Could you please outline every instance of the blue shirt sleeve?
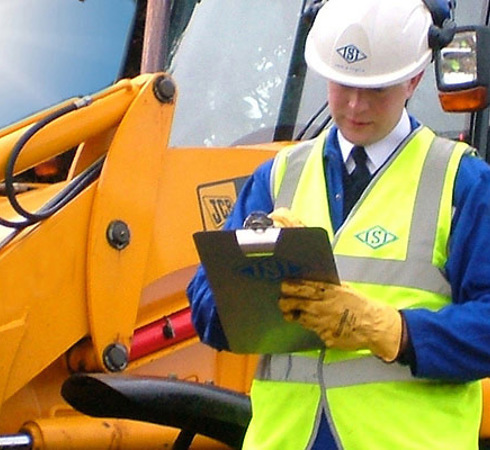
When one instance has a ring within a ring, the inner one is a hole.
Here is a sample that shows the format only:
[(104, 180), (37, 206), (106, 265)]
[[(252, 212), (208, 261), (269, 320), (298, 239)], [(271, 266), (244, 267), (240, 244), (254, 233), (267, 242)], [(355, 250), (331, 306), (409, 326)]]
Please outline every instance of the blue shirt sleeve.
[[(223, 331), (216, 308), (214, 297), (211, 291), (204, 267), (200, 266), (187, 289), (187, 296), (190, 302), (192, 323), (202, 342), (207, 344), (219, 350), (228, 350), (229, 346)], [(262, 163), (247, 181), (238, 196), (237, 201), (223, 228), (228, 230), (242, 228), (244, 220), (251, 212), (260, 211), (269, 213), (274, 209), (270, 189), (270, 173), (272, 165), (272, 160)]]
[(415, 356), (415, 363), (411, 367), (415, 375), (421, 377), (451, 379), (458, 381), (479, 379), (490, 375), (490, 213), (490, 168), (485, 162), (475, 157), (465, 156), (461, 162), (456, 179), (453, 204), (454, 211), (446, 273), (452, 289), (452, 303), (438, 312), (421, 309), (407, 310), (403, 311)]

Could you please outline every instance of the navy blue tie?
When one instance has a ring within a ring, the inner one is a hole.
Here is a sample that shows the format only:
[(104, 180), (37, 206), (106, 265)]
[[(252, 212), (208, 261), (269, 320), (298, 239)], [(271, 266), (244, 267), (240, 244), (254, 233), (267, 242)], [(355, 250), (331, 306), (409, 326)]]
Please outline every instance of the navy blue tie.
[(357, 201), (368, 184), (371, 178), (371, 175), (366, 163), (367, 157), (364, 147), (356, 146), (351, 150), (351, 154), (355, 162), (355, 169), (351, 174), (347, 176), (344, 182), (344, 215), (346, 216), (353, 206)]

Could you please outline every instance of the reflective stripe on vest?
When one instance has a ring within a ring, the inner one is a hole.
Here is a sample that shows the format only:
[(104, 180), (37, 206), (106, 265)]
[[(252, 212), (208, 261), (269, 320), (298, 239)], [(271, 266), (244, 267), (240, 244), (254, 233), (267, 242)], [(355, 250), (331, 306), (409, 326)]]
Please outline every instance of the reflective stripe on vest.
[[(284, 175), (281, 181), (281, 187), (277, 195), (274, 200), (274, 205), (276, 209), (280, 207), (286, 207), (290, 208), (305, 164), (309, 157), (314, 147), (316, 140), (309, 140), (295, 145), (291, 147), (291, 151), (288, 156), (287, 170)], [(270, 180), (270, 191), (274, 193), (275, 191), (275, 185), (277, 178), (277, 165), (278, 159), (276, 158), (273, 163)], [(317, 139), (323, 141), (326, 134), (324, 131)]]
[(355, 385), (377, 382), (408, 381), (422, 382), (423, 380), (412, 376), (409, 367), (396, 364), (388, 364), (373, 356), (333, 362), (326, 364), (321, 364), (322, 358), (314, 359), (306, 356), (280, 354), (276, 355), (264, 355), (259, 362), (255, 378), (262, 380), (269, 380), (300, 383), (319, 383), (325, 388), (345, 387)]

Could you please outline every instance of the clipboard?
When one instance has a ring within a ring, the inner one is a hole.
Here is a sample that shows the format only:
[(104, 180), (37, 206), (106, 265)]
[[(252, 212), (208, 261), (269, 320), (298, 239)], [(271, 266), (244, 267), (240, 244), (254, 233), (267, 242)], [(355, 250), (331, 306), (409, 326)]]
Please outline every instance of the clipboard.
[(321, 348), (325, 345), (314, 332), (307, 330), (298, 324), (285, 321), (277, 304), (280, 294), (280, 283), (285, 278), (299, 278), (324, 281), (339, 284), (339, 279), (332, 250), (327, 233), (323, 228), (311, 228), (278, 228), (244, 229), (225, 231), (207, 231), (197, 232), (193, 236), (200, 259), (206, 271), (223, 329), (232, 352), (239, 353), (281, 353)]

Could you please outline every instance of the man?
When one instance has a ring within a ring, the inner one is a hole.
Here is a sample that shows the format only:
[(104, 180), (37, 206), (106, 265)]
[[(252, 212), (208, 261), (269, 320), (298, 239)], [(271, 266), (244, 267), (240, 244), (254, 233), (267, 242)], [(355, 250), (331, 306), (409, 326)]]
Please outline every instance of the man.
[[(260, 166), (243, 189), (226, 227), (239, 229), (250, 211), (267, 211), (278, 226), (299, 225), (325, 227), (333, 245), (342, 285), (338, 286), (304, 280), (283, 282), (279, 304), (286, 320), (295, 321), (316, 332), (325, 343), (325, 349), (288, 355), (263, 355), (251, 392), (253, 417), (245, 439), (244, 448), (285, 449), (477, 449), (481, 407), (481, 378), (490, 375), (490, 202), (490, 170), (484, 162), (474, 156), (464, 144), (441, 139), (408, 115), (404, 105), (414, 92), (432, 56), (427, 37), (433, 20), (422, 0), (329, 0), (319, 13), (307, 40), (305, 55), (308, 66), (327, 79), (330, 108), (335, 124), (316, 139), (282, 150), (273, 161)], [(203, 341), (219, 349), (228, 348), (204, 271), (201, 267), (188, 288), (194, 324)]]

